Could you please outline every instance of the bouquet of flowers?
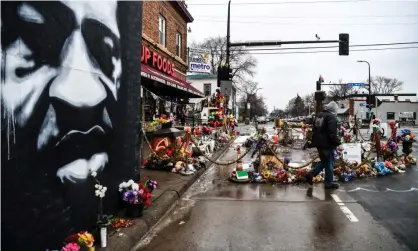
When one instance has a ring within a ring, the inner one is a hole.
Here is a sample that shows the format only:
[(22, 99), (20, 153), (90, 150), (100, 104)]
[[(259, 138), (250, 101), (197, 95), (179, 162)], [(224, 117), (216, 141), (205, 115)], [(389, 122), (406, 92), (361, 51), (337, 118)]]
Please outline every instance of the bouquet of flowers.
[(81, 231), (81, 232), (68, 236), (65, 240), (65, 246), (60, 250), (63, 251), (78, 251), (83, 247), (93, 247), (94, 245), (94, 238), (92, 234), (87, 232), (88, 231)]
[[(157, 186), (157, 182), (155, 181), (149, 180), (145, 183), (150, 185), (144, 185), (140, 183), (136, 183), (132, 180), (127, 181), (129, 182), (122, 182), (119, 186), (119, 192), (121, 192), (123, 201), (129, 204), (142, 204), (147, 207), (151, 204), (151, 193)], [(149, 189), (152, 188), (152, 190)]]
[(372, 122), (373, 126), (372, 124), (373, 132), (378, 132), (380, 129), (380, 121), (381, 123), (380, 119), (374, 119)]
[(163, 114), (162, 114), (159, 119), (159, 121), (162, 125), (163, 124), (171, 122), (167, 119), (167, 115)]
[(397, 139), (401, 141), (408, 141), (413, 140), (415, 136), (411, 131), (410, 129), (406, 128), (405, 128), (400, 131), (400, 135), (397, 136)]

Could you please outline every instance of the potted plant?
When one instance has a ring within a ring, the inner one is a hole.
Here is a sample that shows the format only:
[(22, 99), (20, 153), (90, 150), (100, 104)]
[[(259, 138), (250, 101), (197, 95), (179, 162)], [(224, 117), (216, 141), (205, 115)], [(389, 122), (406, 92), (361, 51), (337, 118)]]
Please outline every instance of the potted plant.
[(415, 136), (411, 131), (410, 129), (406, 128), (405, 128), (400, 131), (400, 135), (398, 135), (398, 140), (401, 140), (402, 142), (402, 147), (403, 145), (402, 151), (404, 154), (409, 155), (411, 152), (412, 154), (412, 143), (414, 142), (414, 138)]
[(163, 113), (159, 119), (160, 124), (161, 122), (161, 128), (171, 128), (173, 124), (173, 120), (172, 122), (171, 118), (169, 119), (167, 119), (167, 115), (164, 114)]
[(121, 192), (122, 200), (125, 202), (126, 206), (125, 212), (125, 216), (129, 218), (137, 218), (142, 216), (144, 207), (148, 207), (151, 203), (151, 192), (158, 186), (156, 181), (147, 180), (146, 185), (139, 183), (134, 182), (132, 179), (127, 182), (122, 182), (119, 186), (119, 192)]

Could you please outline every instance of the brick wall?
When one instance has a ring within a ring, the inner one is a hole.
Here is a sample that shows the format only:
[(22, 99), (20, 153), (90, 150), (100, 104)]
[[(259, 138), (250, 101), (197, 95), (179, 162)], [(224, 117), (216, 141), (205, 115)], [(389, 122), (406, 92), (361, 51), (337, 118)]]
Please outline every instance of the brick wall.
[[(177, 4), (177, 3), (165, 1), (144, 1), (143, 6), (143, 32), (155, 42), (159, 42), (159, 33), (158, 28), (160, 15), (164, 16), (166, 20), (166, 47), (172, 54), (176, 55), (176, 35), (178, 31), (182, 36), (182, 46), (181, 59), (186, 63), (187, 43), (187, 24), (185, 20), (180, 15), (172, 5)], [(187, 71), (184, 69), (184, 73)]]

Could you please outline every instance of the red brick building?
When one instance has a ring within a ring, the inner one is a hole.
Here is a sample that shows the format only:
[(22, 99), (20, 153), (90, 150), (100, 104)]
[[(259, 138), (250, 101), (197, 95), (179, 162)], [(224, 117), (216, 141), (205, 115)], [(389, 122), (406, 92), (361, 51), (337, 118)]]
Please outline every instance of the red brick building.
[[(192, 22), (193, 18), (187, 9), (184, 1), (143, 1), (142, 50), (141, 67), (142, 85), (149, 90), (160, 96), (166, 97), (166, 100), (175, 100), (199, 97), (203, 97), (203, 94), (186, 82), (186, 75), (188, 67), (187, 62), (187, 24)], [(147, 117), (147, 110), (144, 115)]]

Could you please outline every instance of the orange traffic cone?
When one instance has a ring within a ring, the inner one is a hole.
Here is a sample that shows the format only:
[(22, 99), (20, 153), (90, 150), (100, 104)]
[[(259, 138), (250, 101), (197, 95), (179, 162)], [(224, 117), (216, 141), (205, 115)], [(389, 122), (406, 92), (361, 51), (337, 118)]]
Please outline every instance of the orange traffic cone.
[(273, 141), (274, 143), (278, 143), (279, 141), (279, 136), (277, 135), (273, 135)]

